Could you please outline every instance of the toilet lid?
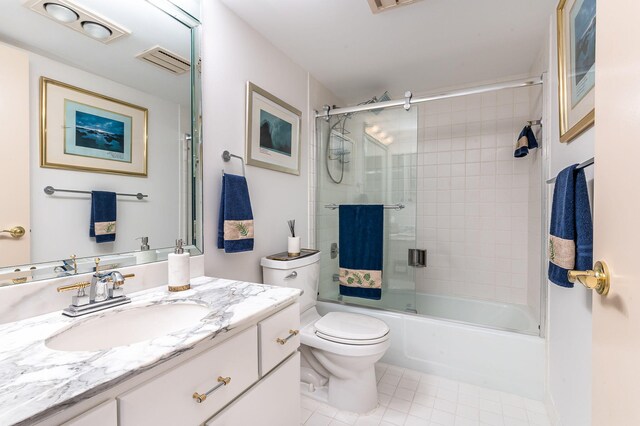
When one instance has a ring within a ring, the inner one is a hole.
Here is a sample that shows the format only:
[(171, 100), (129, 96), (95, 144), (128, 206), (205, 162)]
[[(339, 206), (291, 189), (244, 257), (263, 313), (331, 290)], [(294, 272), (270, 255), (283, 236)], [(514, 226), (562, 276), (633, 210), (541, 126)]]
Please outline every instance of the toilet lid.
[(318, 336), (326, 338), (331, 337), (345, 341), (367, 341), (378, 340), (389, 333), (389, 328), (386, 323), (380, 320), (366, 315), (342, 312), (330, 312), (314, 323)]

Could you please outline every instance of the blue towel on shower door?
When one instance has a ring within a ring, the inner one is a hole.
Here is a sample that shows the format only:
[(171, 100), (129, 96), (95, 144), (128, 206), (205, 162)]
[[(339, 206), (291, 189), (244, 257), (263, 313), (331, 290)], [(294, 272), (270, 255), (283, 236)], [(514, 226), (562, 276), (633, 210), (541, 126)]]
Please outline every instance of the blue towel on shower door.
[(593, 228), (586, 179), (583, 170), (576, 170), (576, 165), (572, 165), (561, 171), (557, 176), (554, 189), (549, 240), (549, 267), (548, 274), (549, 280), (560, 286), (570, 288), (574, 285), (568, 281), (567, 273), (570, 269), (587, 270), (592, 269), (593, 245)]
[(383, 245), (384, 205), (339, 205), (339, 263), (340, 291), (341, 295), (358, 297), (377, 300), (381, 299), (383, 259)]
[(218, 228), (218, 238), (217, 245), (219, 249), (224, 249), (225, 253), (234, 253), (248, 251), (252, 251), (254, 247), (254, 226), (253, 217), (247, 182), (245, 177), (229, 174), (224, 174), (223, 179), (222, 186)]
[(116, 193), (112, 192), (96, 191), (92, 191), (91, 196), (90, 230), (90, 237), (95, 237), (96, 243), (114, 242), (116, 238)]

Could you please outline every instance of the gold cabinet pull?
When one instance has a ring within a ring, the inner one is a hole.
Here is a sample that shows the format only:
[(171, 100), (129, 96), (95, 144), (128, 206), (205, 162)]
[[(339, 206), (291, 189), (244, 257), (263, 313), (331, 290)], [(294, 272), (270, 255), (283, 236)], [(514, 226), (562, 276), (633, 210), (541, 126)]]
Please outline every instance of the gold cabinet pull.
[(572, 283), (578, 282), (586, 287), (586, 288), (596, 290), (599, 295), (607, 295), (610, 288), (610, 276), (608, 267), (604, 261), (597, 261), (594, 265), (593, 270), (581, 271), (574, 270), (568, 271), (568, 281)]
[(0, 231), (0, 233), (9, 233), (12, 238), (18, 239), (24, 236), (26, 232), (25, 228), (21, 226), (17, 226), (6, 230), (4, 230)]
[(80, 290), (85, 288), (91, 285), (91, 282), (81, 282), (73, 284), (58, 287), (56, 291), (61, 292), (73, 290)]
[(299, 334), (299, 330), (295, 329), (290, 329), (289, 332), (290, 334), (285, 338), (277, 338), (276, 341), (278, 343), (281, 345), (285, 345), (290, 339)]
[(191, 396), (197, 403), (201, 403), (205, 401), (210, 394), (214, 392), (220, 388), (229, 384), (232, 378), (228, 377), (225, 377), (219, 376), (217, 379), (218, 384), (205, 393), (203, 394), (196, 392)]

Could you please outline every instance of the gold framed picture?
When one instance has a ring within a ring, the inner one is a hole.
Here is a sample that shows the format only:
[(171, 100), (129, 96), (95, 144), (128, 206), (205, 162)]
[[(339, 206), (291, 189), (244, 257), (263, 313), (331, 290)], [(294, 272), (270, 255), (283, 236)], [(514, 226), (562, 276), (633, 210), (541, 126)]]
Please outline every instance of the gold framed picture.
[(595, 53), (596, 31), (596, 0), (560, 0), (557, 9), (557, 41), (559, 86), (560, 142), (569, 142), (594, 124), (595, 120)]
[(147, 139), (148, 113), (147, 109), (97, 93), (44, 77), (40, 78), (40, 167), (147, 177)]
[(246, 119), (246, 152), (247, 164), (295, 175), (300, 175), (300, 152), (301, 112), (263, 89), (250, 82), (247, 82)]

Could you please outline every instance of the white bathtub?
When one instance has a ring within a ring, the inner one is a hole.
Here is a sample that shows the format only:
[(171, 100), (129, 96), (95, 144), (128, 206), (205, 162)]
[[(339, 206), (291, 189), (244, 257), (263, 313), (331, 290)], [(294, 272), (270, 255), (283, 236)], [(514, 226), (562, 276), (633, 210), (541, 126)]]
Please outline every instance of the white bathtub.
[[(541, 400), (544, 395), (545, 357), (545, 340), (537, 336), (499, 330), (486, 327), (513, 328), (514, 322), (530, 330), (537, 329), (537, 324), (525, 310), (510, 305), (417, 294), (416, 307), (419, 314), (402, 313), (322, 301), (318, 301), (318, 311), (322, 314), (332, 311), (349, 311), (373, 316), (386, 322), (391, 330), (391, 347), (382, 360), (391, 364), (435, 374), (466, 382), (513, 393), (530, 398)], [(441, 319), (423, 315), (431, 309), (431, 315), (438, 314)], [(483, 326), (467, 324), (460, 321), (472, 322)], [(506, 323), (513, 327), (503, 327)]]

